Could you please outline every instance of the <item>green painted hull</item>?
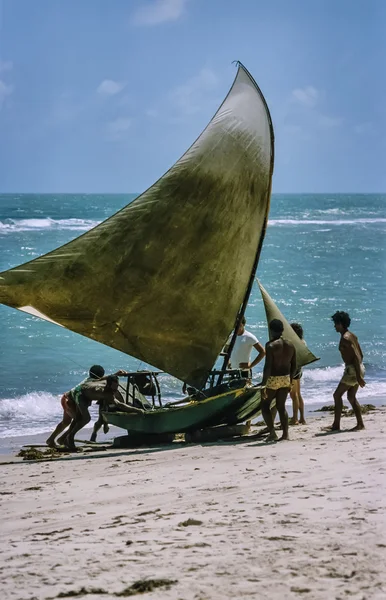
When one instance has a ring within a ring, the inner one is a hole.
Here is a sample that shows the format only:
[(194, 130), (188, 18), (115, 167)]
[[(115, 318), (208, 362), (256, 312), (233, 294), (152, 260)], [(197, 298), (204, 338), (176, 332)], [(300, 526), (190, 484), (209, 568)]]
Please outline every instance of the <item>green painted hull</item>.
[(117, 412), (103, 413), (109, 423), (126, 430), (130, 434), (145, 434), (184, 433), (222, 424), (236, 424), (254, 417), (260, 411), (260, 388), (253, 388), (249, 387), (235, 390), (230, 390), (224, 393), (199, 402), (192, 402), (186, 405), (153, 410), (140, 414)]

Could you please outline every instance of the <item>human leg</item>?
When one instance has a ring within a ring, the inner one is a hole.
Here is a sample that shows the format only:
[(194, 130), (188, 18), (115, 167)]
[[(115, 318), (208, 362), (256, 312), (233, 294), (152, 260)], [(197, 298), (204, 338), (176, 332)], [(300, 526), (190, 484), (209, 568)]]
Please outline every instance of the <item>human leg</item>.
[(98, 418), (98, 419), (94, 424), (92, 433), (90, 439), (91, 442), (96, 442), (97, 436), (98, 431), (99, 431), (104, 423), (104, 420), (102, 416), (100, 415)]
[[(70, 415), (68, 413), (64, 413), (62, 421), (58, 424), (53, 432), (46, 441), (47, 446), (54, 448), (56, 447), (55, 438), (59, 435), (70, 425), (72, 419)], [(59, 444), (59, 439), (58, 442)]]
[(331, 431), (340, 431), (340, 424), (341, 416), (343, 405), (343, 401), (342, 399), (344, 394), (348, 391), (349, 387), (344, 383), (340, 382), (337, 387), (333, 395), (334, 401), (334, 421), (331, 427)]
[[(49, 447), (56, 448), (55, 438), (59, 435), (69, 426), (74, 415), (75, 414), (74, 409), (75, 408), (72, 404), (71, 400), (68, 395), (69, 394), (64, 394), (61, 399), (61, 403), (63, 410), (63, 417), (61, 422), (57, 426), (53, 432), (46, 441), (46, 443)], [(59, 439), (57, 443), (60, 443)]]
[(262, 399), (261, 409), (263, 418), (267, 426), (269, 431), (269, 435), (268, 440), (273, 440), (277, 439), (277, 437), (274, 426), (274, 421), (272, 417), (272, 413), (270, 407), (272, 402), (276, 396), (276, 390), (266, 388), (265, 393), (265, 398)]
[(102, 406), (100, 402), (99, 405), (99, 409), (97, 422), (96, 420), (93, 427), (92, 435), (91, 433), (90, 440), (92, 442), (96, 442), (97, 434), (104, 422), (103, 416), (102, 413)]
[(89, 407), (87, 403), (80, 400), (78, 406), (77, 414), (76, 417), (71, 424), (67, 437), (65, 441), (65, 445), (71, 449), (75, 449), (75, 441), (74, 441), (76, 433), (81, 430), (84, 426), (88, 424), (91, 419), (89, 412)]
[(357, 426), (352, 430), (361, 430), (365, 428), (363, 421), (360, 405), (356, 397), (356, 393), (360, 385), (357, 385), (350, 388), (347, 393), (347, 397), (352, 407), (357, 420)]
[(298, 391), (299, 385), (299, 380), (294, 380), (290, 392), (290, 396), (292, 400), (293, 411), (293, 415), (291, 421), (291, 425), (296, 425), (300, 422), (298, 421), (299, 401), (299, 395)]
[(281, 440), (289, 440), (288, 433), (288, 415), (285, 407), (285, 403), (289, 392), (289, 388), (281, 388), (276, 391), (276, 403), (279, 414), (281, 424), (283, 433)]
[(297, 380), (298, 386), (298, 394), (299, 408), (300, 416), (299, 423), (302, 424), (306, 424), (304, 410), (305, 410), (304, 405), (304, 401), (301, 394), (301, 384), (300, 380), (301, 379)]

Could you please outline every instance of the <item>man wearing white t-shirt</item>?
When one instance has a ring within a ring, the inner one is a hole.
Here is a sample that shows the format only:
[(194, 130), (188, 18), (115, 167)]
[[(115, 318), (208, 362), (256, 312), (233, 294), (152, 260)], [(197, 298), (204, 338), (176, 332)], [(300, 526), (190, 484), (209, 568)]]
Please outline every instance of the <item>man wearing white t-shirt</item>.
[[(235, 343), (230, 359), (231, 367), (235, 369), (251, 369), (264, 359), (266, 353), (265, 349), (254, 335), (245, 329), (246, 319), (243, 317), (238, 329)], [(251, 354), (253, 347), (257, 350), (258, 354), (252, 362), (250, 362)], [(231, 340), (232, 334), (228, 340), (227, 345), (228, 346)]]

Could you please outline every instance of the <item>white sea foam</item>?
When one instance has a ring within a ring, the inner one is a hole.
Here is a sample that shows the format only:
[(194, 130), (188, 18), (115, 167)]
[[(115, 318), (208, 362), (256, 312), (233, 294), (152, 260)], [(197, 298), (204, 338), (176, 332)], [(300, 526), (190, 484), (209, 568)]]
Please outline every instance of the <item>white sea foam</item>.
[[(13, 398), (0, 399), (0, 438), (6, 438), (45, 433), (51, 431), (62, 418), (62, 411), (60, 401), (60, 396), (43, 391), (37, 391)], [(343, 365), (331, 367), (314, 367), (310, 366), (304, 368), (301, 383), (302, 394), (306, 406), (319, 404), (321, 405), (333, 402), (332, 394), (336, 388), (343, 373)], [(386, 396), (386, 380), (374, 380), (366, 376), (366, 386), (358, 390), (358, 398), (360, 403), (374, 402), (378, 405), (382, 404), (383, 400)], [(165, 381), (168, 400), (175, 399), (180, 396), (179, 384), (170, 377), (166, 377)], [(96, 418), (98, 408), (94, 405), (91, 410), (92, 420)], [(290, 410), (291, 400), (288, 399), (287, 404)], [(261, 375), (256, 380), (261, 381)]]
[(329, 220), (309, 219), (275, 219), (269, 220), (269, 225), (295, 225), (293, 226), (302, 225), (358, 225), (369, 224), (386, 223), (386, 218), (360, 218), (356, 219), (333, 219)]
[(0, 234), (5, 234), (17, 232), (36, 230), (43, 230), (50, 229), (63, 230), (86, 231), (98, 225), (100, 221), (72, 218), (74, 219), (59, 219), (43, 218), (41, 219), (8, 219), (4, 221), (0, 221)]
[[(60, 401), (60, 395), (56, 395), (43, 391), (36, 391), (17, 397), (0, 399), (0, 438), (7, 438), (15, 436), (37, 434), (49, 431), (61, 420), (63, 413)], [(93, 407), (93, 413), (97, 410)]]
[[(303, 399), (306, 405), (319, 403), (323, 404), (333, 402), (332, 395), (338, 384), (343, 374), (344, 364), (340, 366), (314, 368), (306, 366), (303, 370), (303, 377), (301, 381)], [(369, 377), (365, 376), (366, 384), (365, 388), (360, 388), (357, 395), (359, 402), (364, 403), (374, 400), (379, 404), (382, 399), (386, 397), (386, 381), (369, 379)]]

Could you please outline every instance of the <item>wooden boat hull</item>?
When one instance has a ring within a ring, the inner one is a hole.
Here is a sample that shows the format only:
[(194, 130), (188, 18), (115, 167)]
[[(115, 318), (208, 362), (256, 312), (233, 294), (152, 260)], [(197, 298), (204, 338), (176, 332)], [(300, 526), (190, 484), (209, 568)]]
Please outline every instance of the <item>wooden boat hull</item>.
[(126, 430), (130, 434), (149, 434), (182, 433), (222, 424), (236, 424), (249, 419), (256, 415), (260, 409), (260, 388), (249, 387), (231, 390), (198, 402), (192, 402), (186, 405), (147, 411), (141, 414), (118, 412), (107, 412), (103, 413), (109, 423)]

